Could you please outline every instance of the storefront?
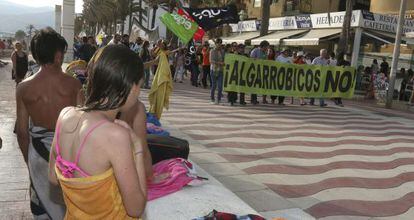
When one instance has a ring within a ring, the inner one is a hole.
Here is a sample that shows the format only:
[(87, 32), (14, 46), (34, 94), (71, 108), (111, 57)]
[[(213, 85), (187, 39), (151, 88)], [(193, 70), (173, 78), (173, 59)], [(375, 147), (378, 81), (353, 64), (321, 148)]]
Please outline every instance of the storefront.
[[(345, 15), (345, 12), (332, 12), (328, 20), (328, 13), (310, 14), (273, 18), (269, 19), (269, 34), (265, 36), (259, 37), (260, 21), (254, 20), (239, 22), (239, 24), (231, 24), (232, 35), (224, 39), (225, 44), (233, 42), (257, 45), (263, 40), (267, 40), (273, 45), (281, 47), (291, 47), (307, 49), (317, 51), (318, 49), (325, 48), (334, 51), (341, 33)], [(374, 54), (373, 57), (377, 56), (379, 57), (384, 56), (389, 57), (389, 54), (381, 52), (381, 48), (384, 44), (393, 46), (397, 25), (397, 16), (375, 14), (367, 11), (355, 10), (353, 13), (351, 22), (353, 43), (351, 65), (356, 66), (370, 62), (372, 58), (365, 59), (364, 54)], [(403, 32), (414, 32), (414, 20), (406, 19)], [(408, 59), (404, 62), (411, 67), (412, 63), (412, 53), (407, 55)], [(401, 43), (405, 44), (409, 40), (404, 36)]]

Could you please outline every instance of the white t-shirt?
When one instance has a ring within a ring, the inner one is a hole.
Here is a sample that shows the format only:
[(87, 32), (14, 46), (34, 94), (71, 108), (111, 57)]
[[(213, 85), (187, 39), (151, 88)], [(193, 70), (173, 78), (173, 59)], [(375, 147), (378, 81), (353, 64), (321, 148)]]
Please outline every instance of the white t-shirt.
[(329, 65), (332, 66), (337, 66), (337, 60), (335, 59), (330, 58), (329, 61)]
[(113, 38), (108, 44), (109, 45), (116, 45), (120, 43), (121, 42), (115, 43)]
[(283, 55), (279, 55), (276, 59), (277, 62), (286, 63), (292, 63), (292, 59), (289, 57), (284, 57)]

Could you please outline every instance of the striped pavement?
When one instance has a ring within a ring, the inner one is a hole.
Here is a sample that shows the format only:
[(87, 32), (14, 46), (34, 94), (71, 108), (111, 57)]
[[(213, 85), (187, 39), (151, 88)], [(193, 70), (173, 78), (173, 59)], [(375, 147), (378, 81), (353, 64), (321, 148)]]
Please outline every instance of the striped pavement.
[[(414, 219), (414, 121), (410, 119), (383, 116), (375, 113), (348, 107), (343, 108), (330, 106), (323, 108), (311, 106), (288, 105), (284, 106), (270, 105), (246, 106), (210, 105), (208, 90), (193, 87), (183, 84), (174, 84), (174, 91), (170, 101), (170, 109), (163, 114), (162, 121), (204, 146), (208, 151), (218, 155), (231, 165), (238, 168), (241, 172), (295, 206), (317, 219)], [(143, 91), (142, 98), (148, 107), (147, 91)]]

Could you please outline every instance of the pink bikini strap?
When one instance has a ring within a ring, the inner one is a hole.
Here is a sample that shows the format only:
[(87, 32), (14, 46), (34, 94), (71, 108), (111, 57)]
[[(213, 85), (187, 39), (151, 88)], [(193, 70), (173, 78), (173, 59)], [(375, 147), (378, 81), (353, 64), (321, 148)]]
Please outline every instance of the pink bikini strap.
[(93, 126), (88, 130), (86, 135), (81, 144), (81, 146), (80, 146), (76, 155), (75, 161), (75, 165), (77, 165), (80, 157), (80, 154), (82, 150), (87, 139), (92, 132), (93, 131), (100, 126), (107, 122), (106, 120), (103, 120), (99, 122)]
[[(59, 142), (60, 138), (61, 126), (60, 120), (57, 121), (56, 132), (55, 130), (56, 134), (56, 143), (55, 147), (57, 155), (60, 155), (60, 147)], [(63, 113), (62, 118), (67, 113), (73, 108), (69, 108)]]

